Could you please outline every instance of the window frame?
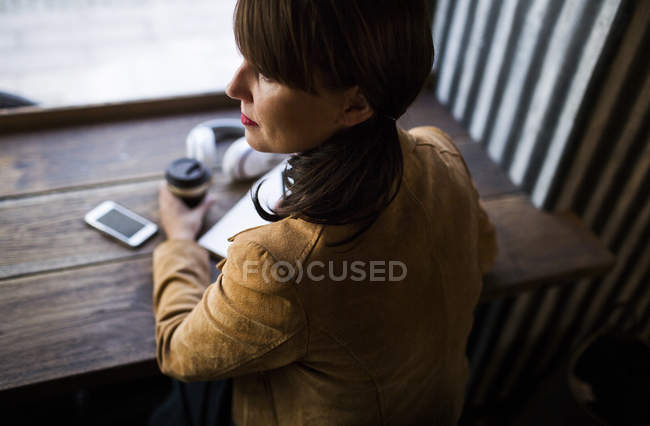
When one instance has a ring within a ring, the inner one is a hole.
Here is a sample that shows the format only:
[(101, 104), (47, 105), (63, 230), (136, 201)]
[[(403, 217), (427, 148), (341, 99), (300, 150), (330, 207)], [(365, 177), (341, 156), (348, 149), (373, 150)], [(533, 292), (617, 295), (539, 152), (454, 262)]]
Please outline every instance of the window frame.
[(30, 106), (0, 109), (0, 134), (24, 131), (31, 131), (57, 127), (113, 121), (122, 121), (169, 114), (182, 114), (213, 109), (217, 110), (222, 109), (239, 108), (239, 101), (228, 97), (222, 92), (207, 92), (196, 94), (132, 100), (121, 102), (48, 107)]

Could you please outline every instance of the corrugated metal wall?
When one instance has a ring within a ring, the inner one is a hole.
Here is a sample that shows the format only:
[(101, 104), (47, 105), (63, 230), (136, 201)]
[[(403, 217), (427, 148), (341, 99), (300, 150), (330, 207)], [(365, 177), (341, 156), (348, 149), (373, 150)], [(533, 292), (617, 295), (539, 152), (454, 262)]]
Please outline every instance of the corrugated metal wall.
[(616, 267), (605, 277), (573, 283), (552, 289), (525, 293), (517, 297), (480, 305), (468, 349), (473, 373), (468, 392), (468, 404), (477, 405), (521, 397), (528, 385), (548, 372), (588, 333), (613, 320), (627, 328), (640, 323), (647, 337), (650, 333), (650, 0), (436, 0), (434, 20), (434, 36), (436, 48), (436, 95), (518, 185), (528, 193), (536, 206), (549, 210), (573, 210), (618, 257)]

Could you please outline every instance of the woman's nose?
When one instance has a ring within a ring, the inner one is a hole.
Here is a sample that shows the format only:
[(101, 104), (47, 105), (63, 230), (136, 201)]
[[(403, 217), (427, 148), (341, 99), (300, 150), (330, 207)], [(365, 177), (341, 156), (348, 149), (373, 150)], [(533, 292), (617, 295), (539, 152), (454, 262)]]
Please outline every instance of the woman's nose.
[(240, 100), (245, 101), (252, 102), (252, 95), (248, 85), (246, 61), (244, 61), (239, 67), (236, 71), (233, 77), (228, 85), (226, 89), (226, 95), (231, 98)]

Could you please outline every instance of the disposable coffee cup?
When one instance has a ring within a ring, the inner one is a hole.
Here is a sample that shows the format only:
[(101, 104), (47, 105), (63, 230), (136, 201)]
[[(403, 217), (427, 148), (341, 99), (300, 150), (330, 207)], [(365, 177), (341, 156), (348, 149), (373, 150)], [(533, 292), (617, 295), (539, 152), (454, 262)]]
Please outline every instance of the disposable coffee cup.
[(172, 162), (166, 170), (165, 176), (169, 190), (176, 196), (183, 200), (186, 205), (191, 208), (196, 207), (204, 198), (210, 185), (211, 177), (209, 170), (199, 160), (188, 158), (180, 158)]

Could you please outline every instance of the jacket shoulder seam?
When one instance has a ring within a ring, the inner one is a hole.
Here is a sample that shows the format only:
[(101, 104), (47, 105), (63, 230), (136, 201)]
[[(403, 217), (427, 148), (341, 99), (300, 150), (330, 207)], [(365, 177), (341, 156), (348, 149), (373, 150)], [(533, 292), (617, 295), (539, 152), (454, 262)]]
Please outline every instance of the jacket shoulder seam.
[(433, 143), (425, 142), (418, 142), (416, 146), (417, 147), (421, 146), (426, 147), (428, 147), (435, 150), (436, 151), (440, 154), (446, 154), (451, 155), (457, 157), (462, 157), (462, 155), (459, 151), (437, 146)]
[[(304, 326), (299, 329), (306, 328), (307, 335), (305, 347), (303, 355), (304, 356), (308, 353), (308, 349), (311, 335), (310, 323), (308, 314), (303, 301), (296, 287), (297, 285), (295, 279), (290, 282), (292, 283), (291, 287), (296, 299), (299, 304), (301, 308), (303, 319)], [(254, 246), (262, 250), (269, 255), (274, 263), (277, 262), (277, 258), (263, 245), (256, 241), (248, 241), (245, 243), (249, 246)], [(304, 252), (306, 247), (313, 241), (317, 239), (313, 237), (306, 245), (300, 253)], [(314, 232), (316, 237), (320, 236), (320, 232)]]
[[(296, 258), (296, 262), (302, 264), (310, 255), (318, 240), (321, 236), (324, 228), (323, 225), (319, 225), (317, 229), (313, 231), (311, 236), (300, 251)], [(303, 356), (306, 356), (309, 352), (309, 346), (310, 346), (312, 331), (311, 333), (310, 319), (306, 308), (301, 296), (296, 287), (297, 283), (294, 279), (292, 287), (296, 298), (302, 309), (303, 315), (303, 320), (307, 329), (307, 333), (305, 347)], [(277, 260), (270, 250), (260, 243), (253, 241), (249, 241), (248, 244), (253, 244), (266, 251), (275, 263)]]

